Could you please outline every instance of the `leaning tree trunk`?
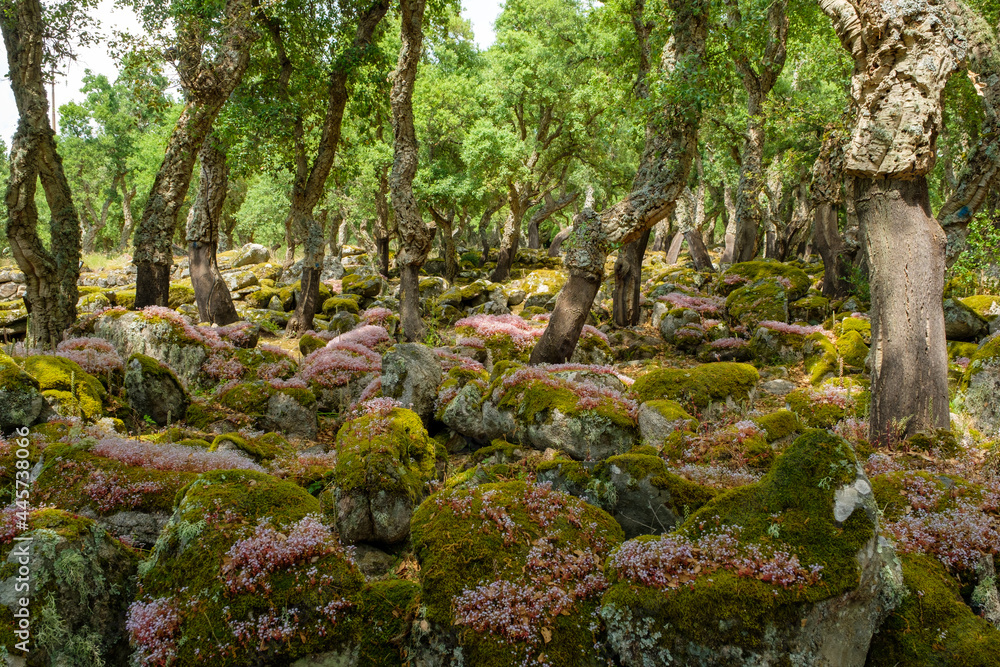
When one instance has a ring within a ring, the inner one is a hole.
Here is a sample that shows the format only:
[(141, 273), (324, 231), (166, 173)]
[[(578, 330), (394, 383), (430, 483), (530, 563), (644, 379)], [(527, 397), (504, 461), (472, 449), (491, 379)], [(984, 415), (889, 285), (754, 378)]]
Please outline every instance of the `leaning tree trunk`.
[(225, 7), (225, 33), (213, 59), (207, 62), (202, 55), (204, 35), (191, 34), (202, 31), (201, 26), (183, 26), (179, 29), (186, 44), (180, 57), (178, 72), (188, 100), (173, 131), (135, 234), (133, 263), (137, 268), (135, 309), (152, 305), (167, 306), (170, 272), (173, 261), (172, 242), (177, 222), (177, 216), (188, 191), (197, 154), (222, 107), (240, 81), (249, 61), (249, 49), (257, 34), (250, 28), (250, 0), (227, 0)]
[(664, 48), (661, 65), (671, 83), (666, 89), (677, 91), (676, 97), (666, 99), (656, 115), (647, 125), (644, 151), (629, 196), (598, 215), (587, 205), (576, 222), (573, 243), (563, 259), (570, 275), (568, 282), (559, 293), (555, 309), (547, 327), (531, 354), (530, 363), (564, 363), (572, 354), (603, 278), (604, 264), (609, 248), (627, 244), (637, 239), (658, 222), (670, 215), (678, 198), (686, 185), (697, 148), (697, 136), (701, 117), (700, 108), (690, 96), (680, 93), (703, 85), (708, 18), (708, 6), (683, 0), (671, 0), (669, 4), (674, 16), (673, 36)]
[(206, 138), (200, 151), (201, 165), (199, 189), (188, 216), (186, 235), (189, 249), (190, 273), (200, 320), (222, 326), (237, 322), (239, 318), (228, 287), (219, 270), (217, 260), (220, 222), (228, 188), (228, 169), (225, 152), (218, 137), (210, 133)]
[(942, 304), (944, 280), (945, 234), (931, 215), (926, 179), (919, 177), (913, 180), (883, 179), (859, 179), (856, 183), (857, 208), (864, 234), (870, 268), (872, 331), (871, 360), (872, 382), (870, 423), (878, 425), (876, 433), (884, 438), (897, 434), (906, 434), (949, 426), (948, 361)]
[[(22, 0), (16, 3), (0, 5), (0, 24), (7, 53), (11, 84), (19, 117), (18, 127), (12, 142), (10, 171), (5, 200), (8, 214), (6, 232), (15, 259), (26, 279), (27, 294), (24, 299), (29, 315), (27, 338), (28, 347), (54, 348), (76, 319), (81, 238), (79, 221), (48, 118), (48, 103), (42, 76), (44, 28), (39, 0)], [(51, 251), (46, 249), (38, 234), (38, 214), (34, 198), (40, 180), (51, 212), (49, 226)]]
[(349, 75), (364, 57), (371, 43), (378, 25), (388, 10), (389, 0), (378, 0), (359, 16), (355, 38), (350, 48), (338, 58), (329, 76), (327, 104), (319, 145), (310, 168), (305, 157), (305, 146), (301, 117), (296, 119), (296, 177), (292, 187), (289, 217), (291, 229), (295, 230), (303, 242), (304, 252), (300, 285), (300, 296), (285, 331), (291, 335), (303, 333), (312, 328), (315, 314), (319, 306), (319, 287), (323, 268), (326, 240), (323, 227), (316, 218), (314, 210), (324, 193), (325, 184), (334, 163), (341, 133), (343, 117), (350, 93), (348, 85)]
[(553, 239), (548, 249), (548, 257), (557, 257), (560, 255), (563, 244), (572, 232), (572, 227), (567, 227), (558, 232)]
[(132, 203), (137, 192), (137, 188), (135, 184), (129, 189), (126, 182), (122, 177), (123, 217), (123, 225), (119, 242), (118, 249), (123, 252), (127, 248), (136, 224), (132, 210)]
[(390, 187), (400, 238), (400, 250), (397, 260), (401, 275), (400, 319), (405, 338), (410, 342), (423, 340), (425, 328), (421, 318), (419, 298), (419, 271), (430, 252), (436, 228), (425, 226), (413, 192), (412, 184), (418, 165), (418, 147), (414, 125), (412, 98), (422, 45), (422, 23), (426, 0), (400, 0), (402, 44), (395, 71), (391, 74), (392, 82), (390, 97), (394, 135), (394, 158), (390, 180)]
[(516, 188), (512, 187), (508, 202), (510, 210), (504, 224), (498, 254), (496, 266), (489, 280), (496, 283), (506, 282), (509, 278), (511, 269), (514, 263), (520, 240), (520, 229), (524, 215), (531, 199)]
[(942, 299), (944, 270), (945, 234), (930, 214), (925, 175), (934, 167), (936, 138), (942, 125), (942, 95), (949, 76), (964, 67), (969, 39), (966, 29), (977, 23), (968, 19), (970, 10), (948, 5), (894, 1), (856, 5), (846, 0), (819, 0), (822, 8), (830, 17), (841, 41), (855, 61), (851, 93), (860, 110), (844, 159), (844, 173), (855, 177), (856, 206), (865, 242), (872, 297), (872, 399), (869, 434), (872, 441), (883, 441), (896, 436), (949, 425), (947, 359)]

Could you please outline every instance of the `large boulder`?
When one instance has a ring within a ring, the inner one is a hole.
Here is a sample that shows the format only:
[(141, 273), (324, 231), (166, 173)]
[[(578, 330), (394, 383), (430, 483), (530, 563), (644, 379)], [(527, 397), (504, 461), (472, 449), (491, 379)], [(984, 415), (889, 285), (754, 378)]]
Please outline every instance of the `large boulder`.
[(865, 664), (872, 636), (903, 595), (902, 576), (890, 542), (879, 536), (877, 508), (869, 485), (848, 442), (827, 432), (815, 430), (798, 437), (761, 481), (722, 494), (693, 513), (676, 532), (658, 537), (641, 537), (625, 543), (610, 557), (607, 568), (612, 585), (604, 597), (601, 615), (607, 625), (608, 639), (623, 664), (632, 667), (675, 664), (707, 666), (775, 665), (788, 664), (859, 667)]
[(0, 351), (0, 432), (6, 432), (19, 427), (28, 427), (37, 421), (45, 405), (45, 399), (42, 395), (38, 381), (22, 370), (12, 358)]
[(335, 517), (340, 537), (345, 543), (368, 542), (389, 545), (400, 543), (408, 537), (412, 512), (423, 497), (425, 484), (433, 475), (435, 463), (434, 445), (416, 414), (408, 409), (391, 408), (375, 410), (343, 425), (338, 433), (335, 447), (338, 457), (331, 483), (324, 494)]
[(148, 416), (159, 425), (180, 421), (184, 418), (189, 402), (186, 390), (171, 369), (148, 356), (134, 353), (127, 361), (124, 385), (129, 406), (141, 417)]
[(438, 391), (442, 378), (442, 363), (430, 347), (416, 343), (404, 343), (393, 346), (382, 358), (381, 384), (383, 396), (398, 399), (404, 407), (414, 411), (426, 422), (433, 417)]
[(734, 289), (726, 298), (726, 311), (731, 321), (740, 325), (751, 328), (764, 321), (787, 322), (789, 317), (787, 287), (777, 278), (764, 278)]
[(703, 409), (714, 403), (733, 404), (737, 401), (747, 400), (759, 380), (759, 374), (756, 369), (748, 364), (729, 362), (716, 362), (685, 369), (666, 368), (653, 371), (642, 376), (632, 386), (633, 392), (643, 401), (666, 399), (682, 401)]
[(945, 332), (948, 340), (969, 341), (979, 340), (989, 333), (989, 321), (975, 310), (961, 300), (953, 298), (946, 298), (943, 303), (945, 319)]
[(315, 439), (318, 432), (318, 406), (316, 398), (308, 389), (292, 386), (277, 386), (268, 382), (256, 381), (240, 383), (226, 389), (218, 398), (219, 404), (232, 411), (250, 417), (257, 428), (270, 431), (276, 431), (288, 436), (306, 439)]
[[(31, 512), (25, 532), (13, 525), (13, 512), (5, 515), (0, 547), (0, 644), (5, 655), (21, 661), (4, 663), (19, 665), (127, 665), (131, 654), (126, 627), (126, 616), (135, 588), (138, 554), (110, 536), (92, 521), (57, 509), (44, 509)], [(31, 646), (28, 661), (21, 657), (26, 652), (17, 646), (22, 640)], [(21, 630), (20, 618), (29, 618), (30, 628)], [(30, 580), (30, 598), (24, 587), (25, 580)], [(21, 607), (21, 601), (29, 601), (27, 607)], [(15, 542), (15, 535), (26, 540)]]
[(50, 355), (37, 355), (26, 358), (24, 366), (24, 370), (37, 380), (43, 395), (54, 410), (63, 416), (80, 417), (93, 421), (103, 417), (103, 402), (107, 393), (103, 385), (93, 376), (85, 372), (79, 364), (67, 358)]
[(591, 667), (610, 663), (594, 614), (605, 581), (602, 572), (605, 555), (623, 539), (621, 529), (607, 513), (576, 498), (556, 491), (546, 484), (511, 482), (440, 491), (426, 499), (414, 514), (412, 528), (414, 550), (420, 565), (422, 607), (414, 623), (407, 652), (414, 665), (558, 664)]
[(232, 268), (236, 268), (254, 265), (268, 262), (270, 258), (270, 254), (268, 248), (259, 244), (252, 243), (244, 246), (240, 251), (232, 263)]
[(175, 312), (162, 309), (149, 309), (142, 311), (111, 311), (98, 317), (93, 324), (93, 334), (111, 342), (124, 359), (134, 354), (142, 354), (153, 358), (171, 368), (182, 381), (189, 386), (197, 384), (203, 363), (208, 359), (210, 350), (198, 331)]
[(973, 426), (982, 432), (986, 437), (995, 438), (1000, 437), (1000, 401), (996, 400), (1000, 392), (1000, 335), (995, 334), (984, 342), (972, 356), (960, 384), (959, 391), (960, 403), (970, 418)]
[(789, 300), (796, 301), (804, 297), (808, 292), (811, 282), (808, 274), (794, 266), (773, 261), (762, 260), (734, 264), (723, 272), (719, 280), (719, 291), (723, 294), (727, 294), (740, 287), (767, 278), (776, 279), (786, 288)]
[(243, 470), (225, 470), (205, 473), (184, 489), (171, 519), (139, 576), (140, 596), (129, 610), (129, 626), (136, 664), (155, 664), (160, 657), (169, 656), (174, 664), (255, 665), (277, 667), (305, 657), (340, 651), (349, 656), (357, 654), (359, 641), (352, 619), (364, 605), (361, 593), (365, 580), (334, 533), (321, 520), (319, 502), (298, 485), (258, 472)]

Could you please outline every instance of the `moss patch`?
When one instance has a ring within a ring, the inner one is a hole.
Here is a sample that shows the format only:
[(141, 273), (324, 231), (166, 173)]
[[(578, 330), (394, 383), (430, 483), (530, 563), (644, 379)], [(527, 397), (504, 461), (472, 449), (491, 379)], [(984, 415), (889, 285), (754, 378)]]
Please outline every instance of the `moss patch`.
[(720, 362), (701, 365), (691, 369), (663, 369), (651, 372), (638, 379), (632, 387), (633, 391), (643, 402), (663, 398), (686, 401), (700, 408), (705, 408), (712, 402), (724, 401), (730, 397), (734, 400), (745, 400), (759, 380), (759, 374), (755, 368), (747, 364), (728, 362)]

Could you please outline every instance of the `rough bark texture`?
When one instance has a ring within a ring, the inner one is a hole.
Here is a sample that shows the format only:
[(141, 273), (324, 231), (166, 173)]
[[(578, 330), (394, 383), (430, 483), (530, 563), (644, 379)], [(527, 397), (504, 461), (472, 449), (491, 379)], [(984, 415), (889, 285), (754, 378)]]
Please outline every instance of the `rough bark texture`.
[(339, 143), (344, 112), (349, 98), (348, 77), (364, 56), (372, 42), (376, 29), (388, 10), (389, 0), (379, 0), (360, 13), (354, 40), (350, 48), (340, 55), (331, 68), (326, 109), (319, 145), (311, 165), (306, 156), (306, 145), (301, 117), (295, 119), (296, 171), (292, 187), (289, 217), (290, 226), (304, 243), (304, 253), (300, 295), (286, 328), (289, 334), (303, 333), (312, 328), (319, 298), (319, 285), (323, 267), (326, 240), (323, 227), (313, 212), (324, 193), (326, 181), (332, 168)]
[(572, 227), (566, 227), (568, 228), (561, 229), (553, 238), (548, 250), (548, 257), (558, 257), (561, 253), (563, 243), (565, 242), (572, 232)]
[(947, 234), (946, 261), (950, 267), (964, 248), (968, 232), (968, 224), (982, 206), (990, 192), (995, 192), (1000, 185), (1000, 56), (994, 49), (992, 41), (980, 38), (993, 32), (978, 26), (979, 20), (963, 5), (957, 5), (956, 22), (962, 24), (970, 41), (968, 52), (968, 64), (969, 74), (983, 103), (985, 118), (978, 142), (970, 155), (953, 193), (940, 209), (937, 218)]
[(559, 294), (555, 310), (543, 335), (533, 350), (530, 360), (532, 364), (565, 362), (573, 352), (603, 276), (605, 259), (610, 248), (632, 242), (669, 215), (686, 184), (697, 148), (697, 136), (701, 115), (700, 107), (692, 95), (702, 83), (707, 32), (708, 6), (696, 1), (673, 0), (669, 3), (674, 15), (673, 36), (664, 48), (661, 67), (674, 82), (675, 97), (666, 100), (647, 126), (645, 148), (629, 195), (614, 206), (597, 215), (588, 205), (578, 218), (564, 261), (571, 277)]
[[(156, 305), (167, 306), (170, 270), (173, 260), (172, 241), (177, 222), (177, 215), (187, 193), (198, 151), (223, 105), (240, 81), (249, 61), (249, 48), (257, 36), (250, 26), (251, 0), (226, 0), (224, 12), (224, 32), (219, 45), (209, 50), (203, 29), (182, 22), (178, 27), (178, 73), (187, 101), (168, 143), (165, 155), (155, 179), (135, 235), (133, 261), (138, 270), (137, 276), (135, 309)], [(210, 61), (202, 51), (213, 51), (215, 55)]]
[(881, 439), (904, 433), (908, 435), (922, 430), (949, 427), (949, 399), (947, 377), (947, 354), (942, 304), (944, 281), (944, 233), (931, 215), (926, 180), (921, 177), (907, 181), (896, 179), (857, 179), (857, 206), (863, 229), (870, 267), (872, 336), (870, 363), (872, 375), (871, 435)]
[(496, 266), (490, 277), (491, 282), (504, 282), (508, 280), (520, 241), (520, 230), (524, 216), (529, 208), (536, 202), (532, 201), (538, 194), (529, 188), (518, 184), (511, 184), (509, 188), (508, 205), (510, 210), (503, 226)]
[(201, 167), (198, 193), (189, 213), (186, 233), (189, 250), (190, 272), (200, 319), (223, 326), (239, 320), (231, 295), (218, 267), (216, 258), (218, 247), (220, 222), (228, 188), (228, 169), (225, 151), (218, 138), (211, 134), (205, 140), (200, 151)]
[(841, 188), (843, 177), (841, 172), (843, 149), (843, 137), (831, 128), (824, 139), (819, 155), (812, 168), (811, 192), (813, 212), (813, 237), (816, 249), (822, 257), (824, 264), (823, 295), (832, 298), (840, 298), (846, 296), (850, 288), (847, 278), (851, 257), (848, 247), (839, 233), (838, 209), (842, 201)]
[(856, 208), (864, 235), (872, 296), (873, 343), (871, 357), (873, 383), (870, 434), (873, 441), (895, 436), (902, 423), (905, 434), (927, 427), (948, 427), (947, 359), (942, 304), (945, 234), (930, 215), (925, 175), (934, 166), (935, 142), (942, 120), (941, 95), (948, 78), (967, 57), (967, 40), (962, 33), (965, 19), (955, 14), (957, 4), (892, 0), (855, 6), (845, 0), (821, 0), (820, 5), (831, 18), (841, 40), (856, 61), (851, 90), (858, 107), (857, 121), (844, 156), (844, 172), (855, 177)]
[[(735, 262), (749, 261), (756, 255), (757, 231), (762, 219), (759, 200), (763, 185), (764, 112), (763, 104), (781, 72), (785, 63), (788, 20), (786, 13), (787, 0), (779, 0), (769, 5), (767, 12), (768, 26), (768, 38), (762, 59), (756, 69), (745, 53), (736, 55), (735, 63), (748, 96), (747, 109), (748, 116), (746, 134), (741, 159), (739, 184), (736, 195), (734, 251), (731, 260)], [(727, 4), (730, 28), (734, 30), (746, 30), (736, 0), (730, 0)]]
[(458, 275), (459, 269), (456, 244), (454, 240), (453, 231), (455, 213), (452, 209), (448, 215), (443, 215), (431, 207), (430, 211), (440, 231), (440, 241), (442, 246), (445, 263), (445, 278), (452, 284)]
[(425, 225), (413, 193), (412, 183), (418, 166), (418, 147), (415, 135), (412, 98), (423, 38), (422, 23), (426, 0), (400, 0), (402, 45), (395, 71), (391, 74), (392, 82), (390, 97), (394, 135), (394, 160), (389, 181), (393, 207), (399, 232), (400, 246), (397, 261), (402, 276), (400, 307), (400, 318), (405, 338), (411, 342), (423, 340), (425, 328), (421, 319), (417, 274), (430, 252), (436, 228)]
[(641, 313), (640, 303), (641, 289), (641, 266), (650, 235), (651, 229), (647, 229), (645, 233), (638, 239), (622, 248), (619, 252), (615, 264), (615, 281), (613, 293), (613, 320), (616, 326), (625, 327), (639, 324)]
[(389, 277), (389, 244), (391, 235), (390, 222), (390, 211), (387, 198), (389, 193), (388, 174), (389, 166), (385, 165), (379, 168), (379, 189), (376, 195), (375, 201), (376, 217), (373, 231), (378, 257), (377, 261), (379, 273), (385, 277)]
[[(79, 221), (48, 118), (48, 104), (42, 77), (42, 63), (44, 28), (39, 0), (20, 0), (16, 3), (0, 3), (0, 24), (7, 53), (10, 80), (19, 117), (18, 127), (12, 142), (9, 180), (5, 197), (8, 213), (6, 232), (15, 260), (26, 278), (27, 295), (24, 299), (29, 315), (27, 342), (30, 347), (53, 348), (62, 339), (63, 333), (76, 319), (81, 238)], [(38, 213), (34, 200), (37, 184), (40, 180), (51, 212), (49, 227), (51, 252), (45, 248), (37, 232)]]

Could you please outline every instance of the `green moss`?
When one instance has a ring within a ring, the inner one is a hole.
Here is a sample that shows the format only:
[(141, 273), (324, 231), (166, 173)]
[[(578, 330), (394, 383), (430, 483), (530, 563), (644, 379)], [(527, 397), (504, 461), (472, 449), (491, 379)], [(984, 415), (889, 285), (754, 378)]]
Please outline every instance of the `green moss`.
[(136, 298), (136, 292), (135, 288), (130, 290), (124, 290), (113, 293), (112, 298), (113, 302), (117, 306), (123, 307), (128, 310), (132, 310), (134, 306)]
[(686, 401), (700, 408), (705, 408), (712, 402), (725, 401), (728, 397), (738, 401), (746, 399), (759, 380), (759, 375), (756, 369), (747, 364), (726, 362), (704, 364), (690, 369), (661, 369), (647, 374), (639, 378), (632, 387), (633, 392), (643, 401), (667, 398)]
[(194, 288), (190, 280), (186, 280), (171, 283), (169, 287), (168, 304), (168, 308), (175, 309), (186, 304), (194, 304), (196, 300)]
[(729, 294), (726, 300), (726, 312), (732, 321), (748, 326), (754, 326), (763, 321), (771, 321), (786, 322), (788, 317), (786, 289), (775, 279), (763, 279), (738, 288)]
[(978, 349), (978, 344), (969, 342), (955, 341), (948, 341), (947, 345), (949, 360), (953, 361), (963, 357), (969, 359), (975, 354)]
[(527, 380), (506, 388), (497, 407), (515, 412), (521, 420), (528, 424), (548, 423), (555, 411), (570, 417), (586, 418), (591, 417), (607, 421), (617, 427), (627, 431), (637, 431), (637, 423), (621, 404), (608, 397), (602, 397), (595, 407), (579, 408), (579, 396), (573, 392), (571, 383), (552, 377), (548, 383), (538, 380)]
[(247, 295), (246, 299), (254, 308), (265, 309), (269, 306), (271, 299), (276, 296), (280, 297), (279, 290), (272, 287), (263, 286), (258, 290)]
[(993, 336), (985, 341), (970, 358), (970, 362), (966, 370), (959, 388), (963, 389), (967, 388), (969, 383), (974, 375), (987, 368), (995, 368), (1000, 366), (1000, 336)]
[(859, 369), (863, 369), (869, 352), (869, 349), (860, 333), (856, 331), (848, 331), (839, 337), (836, 344), (836, 348), (839, 355), (843, 360), (845, 364)]
[(767, 442), (774, 442), (802, 430), (802, 425), (795, 413), (788, 410), (779, 410), (769, 414), (754, 418), (753, 421), (765, 431)]
[(436, 459), (434, 441), (430, 439), (418, 414), (406, 409), (395, 408), (386, 415), (366, 415), (345, 423), (338, 432), (336, 444), (338, 459), (333, 475), (333, 484), (344, 493), (359, 490), (370, 496), (380, 491), (406, 494), (414, 502), (422, 496), (425, 483), (432, 478)]
[(812, 295), (796, 300), (789, 304), (790, 313), (793, 319), (804, 320), (810, 322), (821, 322), (830, 309), (830, 301), (825, 297), (818, 295)]
[(837, 336), (842, 336), (852, 332), (860, 334), (865, 344), (870, 344), (872, 327), (870, 320), (853, 317), (846, 317), (837, 321), (834, 331)]
[(342, 288), (344, 293), (350, 293), (370, 297), (378, 296), (382, 289), (382, 279), (377, 276), (361, 276), (354, 274), (346, 274), (342, 280)]
[(404, 663), (399, 646), (399, 638), (410, 632), (409, 623), (416, 610), (420, 586), (414, 582), (405, 580), (372, 581), (361, 591), (360, 602), (355, 616), (360, 620), (358, 645), (360, 650), (358, 661), (359, 667), (401, 667)]
[(975, 295), (958, 300), (970, 308), (982, 317), (988, 320), (994, 319), (1000, 311), (1000, 296), (986, 295)]
[(840, 372), (840, 360), (837, 349), (827, 336), (818, 332), (807, 336), (803, 348), (805, 355), (805, 361), (804, 366), (810, 378), (812, 384), (818, 384), (832, 375)]
[[(656, 643), (669, 649), (688, 650), (688, 642), (711, 648), (728, 645), (754, 650), (763, 644), (769, 627), (797, 623), (801, 613), (813, 603), (840, 595), (858, 586), (861, 574), (855, 555), (876, 536), (875, 522), (865, 510), (855, 510), (842, 525), (833, 521), (834, 491), (855, 479), (857, 459), (847, 442), (825, 431), (811, 430), (799, 437), (775, 463), (771, 470), (760, 482), (726, 492), (701, 507), (676, 531), (691, 540), (714, 530), (720, 520), (725, 525), (740, 526), (740, 541), (785, 549), (796, 555), (803, 566), (822, 565), (822, 579), (817, 585), (785, 588), (773, 586), (758, 580), (738, 577), (734, 571), (719, 570), (700, 576), (689, 586), (663, 591), (612, 576), (612, 585), (605, 597), (603, 615), (615, 633), (625, 622), (634, 625), (641, 621), (633, 616), (648, 617), (662, 634)], [(779, 537), (775, 537), (773, 526), (777, 524)]]
[[(426, 617), (430, 622), (450, 625), (452, 621), (452, 599), (464, 590), (501, 579), (529, 586), (531, 573), (526, 566), (528, 553), (541, 537), (561, 550), (594, 554), (599, 559), (623, 539), (622, 529), (608, 514), (578, 499), (554, 491), (540, 492), (532, 485), (521, 482), (482, 485), (472, 490), (457, 489), (438, 492), (425, 500), (415, 512), (412, 523), (412, 542), (421, 567), (421, 603), (426, 605)], [(596, 605), (591, 598), (576, 601), (566, 614), (552, 620), (550, 642), (539, 641), (538, 653), (546, 656), (551, 665), (589, 665), (593, 663), (593, 645), (597, 639), (589, 628)], [(490, 635), (458, 626), (459, 639), (468, 664), (475, 666), (510, 664), (514, 657), (523, 658), (528, 650), (523, 642), (504, 642)], [(488, 515), (496, 512), (507, 516), (515, 529), (504, 532)], [(530, 501), (529, 494), (542, 493), (542, 497)]]
[(330, 297), (323, 302), (322, 309), (322, 313), (329, 314), (340, 312), (348, 312), (354, 314), (358, 314), (359, 310), (358, 299), (357, 295), (346, 295)]
[(192, 427), (199, 429), (206, 429), (214, 423), (231, 418), (232, 414), (206, 403), (195, 401), (189, 404), (185, 417), (186, 423)]
[(959, 585), (936, 560), (928, 556), (908, 554), (901, 556), (904, 584), (908, 592), (901, 604), (883, 624), (873, 638), (868, 663), (872, 667), (887, 667), (898, 665), (917, 667), (944, 667), (954, 665), (965, 667), (984, 667), (996, 665), (1000, 649), (1000, 631), (985, 620), (979, 617), (963, 602), (959, 592)]
[(847, 414), (846, 409), (832, 403), (814, 400), (811, 394), (803, 390), (796, 390), (786, 395), (786, 402), (789, 409), (797, 415), (806, 426), (813, 428), (831, 428)]
[[(168, 598), (180, 614), (180, 630), (177, 645), (177, 664), (196, 664), (195, 650), (199, 650), (204, 659), (220, 667), (235, 667), (262, 661), (272, 664), (290, 664), (295, 658), (337, 649), (356, 637), (359, 630), (347, 617), (353, 612), (342, 610), (333, 624), (318, 611), (329, 602), (345, 600), (352, 609), (357, 608), (364, 583), (363, 576), (334, 543), (329, 551), (263, 575), (255, 587), (229, 589), (225, 577), (225, 556), (235, 542), (257, 533), (261, 523), (285, 535), (293, 523), (320, 511), (319, 502), (297, 485), (259, 472), (230, 470), (204, 473), (181, 492), (176, 511), (149, 558), (139, 570), (143, 599)], [(296, 608), (299, 633), (292, 642), (255, 639), (244, 643), (236, 638), (232, 621), (247, 622), (256, 630), (261, 615), (269, 614), (279, 619)], [(224, 655), (211, 655), (216, 648), (224, 649)]]
[(326, 341), (314, 335), (306, 333), (300, 338), (299, 345), (299, 350), (303, 357), (307, 356), (313, 352), (326, 346)]
[(665, 419), (671, 422), (686, 421), (689, 429), (694, 430), (698, 425), (698, 421), (693, 417), (677, 402), (673, 400), (663, 399), (655, 399), (645, 402), (643, 405), (648, 408), (653, 409)]
[(791, 282), (792, 286), (789, 290), (790, 300), (796, 300), (804, 297), (808, 292), (811, 282), (807, 274), (800, 269), (794, 266), (771, 261), (751, 261), (735, 264), (725, 271), (720, 278), (720, 288), (725, 294), (732, 291), (740, 284), (737, 282), (730, 285), (725, 285), (725, 279), (737, 276), (743, 279), (745, 283), (750, 283), (767, 278), (785, 278)]
[(24, 370), (36, 379), (42, 390), (52, 390), (70, 393), (78, 402), (81, 415), (88, 420), (95, 420), (103, 416), (103, 402), (107, 393), (100, 381), (87, 373), (76, 363), (65, 358), (48, 355), (29, 356), (25, 361)]
[(698, 509), (714, 498), (718, 494), (713, 490), (672, 473), (666, 463), (659, 456), (632, 452), (622, 455), (612, 456), (601, 463), (594, 472), (592, 476), (604, 478), (608, 477), (610, 466), (616, 466), (638, 481), (648, 479), (652, 486), (668, 492), (677, 515), (682, 516), (687, 512), (692, 512)]

